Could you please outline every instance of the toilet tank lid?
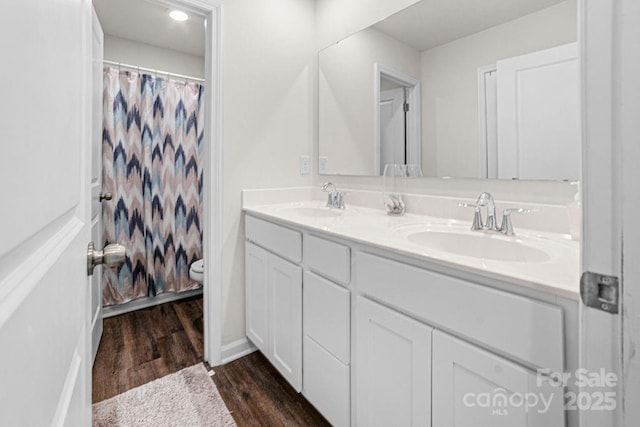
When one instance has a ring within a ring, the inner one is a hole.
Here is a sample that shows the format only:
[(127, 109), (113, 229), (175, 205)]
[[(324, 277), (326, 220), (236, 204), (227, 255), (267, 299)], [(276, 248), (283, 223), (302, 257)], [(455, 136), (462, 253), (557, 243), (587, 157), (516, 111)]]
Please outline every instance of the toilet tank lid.
[(204, 270), (204, 262), (203, 258), (192, 263), (191, 268), (194, 272), (198, 273), (202, 273)]

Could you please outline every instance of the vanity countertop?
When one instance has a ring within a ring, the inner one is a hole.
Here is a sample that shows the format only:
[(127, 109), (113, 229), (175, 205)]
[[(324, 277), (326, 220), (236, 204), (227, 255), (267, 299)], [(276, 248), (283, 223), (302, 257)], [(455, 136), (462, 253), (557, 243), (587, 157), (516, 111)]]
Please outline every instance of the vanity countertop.
[(402, 255), (420, 259), (434, 264), (533, 289), (557, 296), (575, 300), (579, 299), (579, 242), (571, 240), (570, 235), (517, 228), (515, 236), (504, 236), (498, 233), (491, 233), (488, 238), (501, 245), (510, 243), (523, 244), (534, 254), (545, 253), (544, 257), (529, 261), (505, 261), (438, 250), (413, 241), (407, 236), (421, 230), (429, 231), (448, 230), (461, 231), (463, 236), (472, 236), (471, 243), (466, 242), (462, 244), (473, 245), (478, 232), (469, 232), (470, 222), (408, 213), (398, 217), (388, 215), (383, 210), (357, 206), (349, 206), (344, 210), (329, 210), (322, 201), (315, 201), (244, 206), (243, 210), (252, 215), (277, 222), (387, 250)]

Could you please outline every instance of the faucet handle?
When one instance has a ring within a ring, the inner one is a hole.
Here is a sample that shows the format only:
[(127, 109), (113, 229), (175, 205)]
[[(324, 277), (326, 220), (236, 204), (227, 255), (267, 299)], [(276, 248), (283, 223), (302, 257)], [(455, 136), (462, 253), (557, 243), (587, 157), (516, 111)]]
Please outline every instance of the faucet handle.
[(459, 207), (470, 208), (474, 208), (474, 217), (472, 222), (471, 229), (472, 230), (474, 231), (483, 229), (483, 223), (480, 210), (480, 206), (476, 204), (466, 203), (459, 203), (458, 205)]
[(531, 212), (531, 209), (521, 208), (508, 208), (503, 211), (502, 223), (499, 231), (506, 235), (510, 236), (514, 235), (513, 225), (511, 221), (511, 213), (522, 213), (527, 214)]
[(339, 209), (345, 209), (344, 197), (345, 193), (343, 192), (337, 191), (335, 192), (334, 207), (335, 207)]
[[(332, 193), (336, 191), (336, 187), (335, 186), (332, 182), (328, 181), (324, 183), (321, 188), (321, 191), (326, 192)], [(328, 189), (331, 188), (331, 190)]]

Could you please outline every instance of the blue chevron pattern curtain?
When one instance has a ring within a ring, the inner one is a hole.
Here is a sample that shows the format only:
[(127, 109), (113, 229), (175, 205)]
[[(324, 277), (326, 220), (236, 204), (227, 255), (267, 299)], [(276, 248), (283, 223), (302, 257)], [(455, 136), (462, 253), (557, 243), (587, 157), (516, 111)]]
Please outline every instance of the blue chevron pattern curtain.
[(180, 292), (197, 288), (200, 284), (190, 281), (188, 274), (190, 263), (202, 257), (202, 198), (203, 176), (201, 158), (204, 121), (203, 104), (204, 89), (201, 85), (131, 72), (126, 72), (108, 67), (104, 69), (103, 176), (103, 190), (113, 194), (112, 200), (103, 202), (103, 227), (104, 245), (118, 241), (127, 248), (126, 263), (118, 269), (104, 269), (103, 305), (122, 304), (137, 298), (168, 292)]

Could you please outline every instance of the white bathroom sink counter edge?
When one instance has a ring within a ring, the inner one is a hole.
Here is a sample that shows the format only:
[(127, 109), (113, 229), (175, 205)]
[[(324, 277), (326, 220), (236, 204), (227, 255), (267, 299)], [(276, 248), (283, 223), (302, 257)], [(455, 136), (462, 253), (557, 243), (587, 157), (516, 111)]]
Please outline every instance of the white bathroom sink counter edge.
[(413, 242), (408, 238), (411, 233), (423, 229), (450, 229), (465, 235), (482, 238), (479, 232), (468, 231), (469, 225), (461, 221), (408, 213), (399, 217), (389, 216), (382, 210), (350, 205), (344, 210), (329, 209), (320, 200), (306, 202), (282, 203), (243, 207), (243, 211), (254, 216), (292, 226), (341, 238), (454, 269), (488, 278), (507, 282), (561, 297), (575, 300), (579, 299), (579, 242), (573, 241), (567, 235), (520, 229), (516, 229), (516, 236), (510, 237), (498, 235), (486, 237), (508, 241), (512, 239), (517, 244), (525, 244), (548, 254), (548, 260), (532, 262), (516, 262), (468, 256), (440, 250)]

